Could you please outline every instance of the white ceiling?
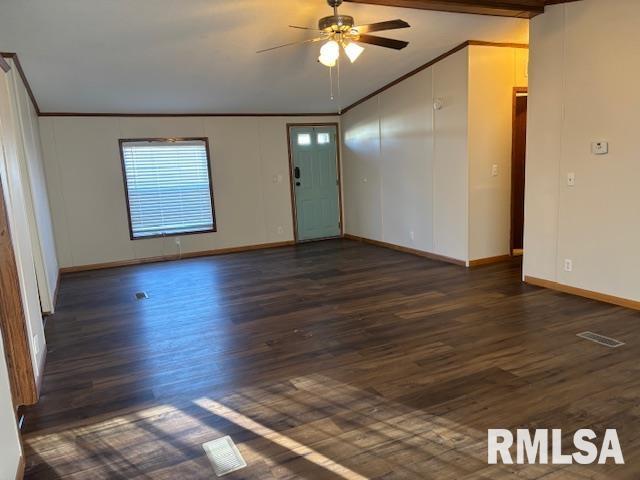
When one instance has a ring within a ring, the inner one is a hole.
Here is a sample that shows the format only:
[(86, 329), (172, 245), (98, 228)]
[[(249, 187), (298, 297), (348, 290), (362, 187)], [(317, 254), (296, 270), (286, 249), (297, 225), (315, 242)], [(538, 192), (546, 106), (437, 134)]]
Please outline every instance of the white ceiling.
[(0, 51), (17, 52), (42, 112), (203, 113), (335, 112), (466, 40), (527, 43), (529, 22), (517, 19), (445, 13), (345, 3), (339, 11), (353, 16), (359, 24), (402, 18), (411, 24), (413, 28), (381, 34), (411, 41), (410, 46), (400, 52), (370, 46), (353, 66), (343, 61), (340, 102), (329, 99), (329, 70), (317, 63), (319, 44), (293, 47), (256, 55), (255, 50), (311, 37), (311, 33), (287, 28), (288, 24), (316, 26), (318, 18), (332, 13), (323, 0), (0, 0)]

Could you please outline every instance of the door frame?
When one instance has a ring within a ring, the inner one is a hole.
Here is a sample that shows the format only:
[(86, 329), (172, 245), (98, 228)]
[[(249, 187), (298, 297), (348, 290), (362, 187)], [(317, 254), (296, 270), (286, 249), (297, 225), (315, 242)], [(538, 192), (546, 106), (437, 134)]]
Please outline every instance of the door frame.
[[(301, 243), (317, 241), (333, 238), (340, 238), (344, 236), (343, 204), (342, 193), (341, 157), (340, 153), (341, 149), (340, 124), (337, 122), (317, 122), (313, 123), (287, 123), (286, 126), (289, 167), (288, 171), (289, 185), (291, 200), (291, 205), (294, 239), (295, 243)], [(336, 131), (336, 160), (338, 188), (338, 202), (339, 212), (340, 232), (338, 237), (328, 237), (306, 240), (299, 240), (298, 235), (296, 201), (295, 190), (293, 186), (293, 155), (291, 141), (291, 129), (295, 127), (328, 127), (335, 127)]]
[(514, 186), (513, 166), (515, 161), (516, 149), (516, 135), (515, 124), (517, 113), (517, 99), (519, 94), (526, 93), (528, 97), (528, 87), (514, 87), (512, 94), (512, 142), (511, 163), (510, 202), (510, 231), (509, 252), (509, 256), (513, 256), (514, 246), (513, 214), (514, 214), (516, 200)]
[[(37, 403), (40, 389), (39, 381), (42, 377), (42, 366), (39, 380), (32, 364), (30, 336), (27, 327), (19, 276), (14, 247), (9, 216), (9, 206), (6, 200), (8, 193), (4, 188), (3, 181), (0, 180), (0, 229), (3, 233), (0, 238), (0, 326), (12, 397), (13, 406), (17, 409), (20, 405), (31, 405)], [(4, 161), (2, 154), (2, 143), (0, 139), (0, 162)]]

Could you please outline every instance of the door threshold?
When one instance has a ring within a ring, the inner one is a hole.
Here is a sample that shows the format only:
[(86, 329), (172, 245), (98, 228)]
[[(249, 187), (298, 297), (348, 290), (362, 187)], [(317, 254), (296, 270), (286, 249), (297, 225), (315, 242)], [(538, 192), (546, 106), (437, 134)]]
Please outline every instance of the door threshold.
[(344, 237), (342, 235), (338, 235), (336, 236), (324, 237), (320, 238), (310, 239), (300, 240), (296, 240), (296, 244), (310, 243), (314, 242), (318, 242), (327, 240), (331, 240), (340, 239)]

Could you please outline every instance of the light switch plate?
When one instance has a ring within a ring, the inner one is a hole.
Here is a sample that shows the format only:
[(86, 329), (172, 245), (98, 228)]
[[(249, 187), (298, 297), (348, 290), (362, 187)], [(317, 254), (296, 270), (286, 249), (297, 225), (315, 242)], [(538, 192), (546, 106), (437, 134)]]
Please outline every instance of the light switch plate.
[(604, 155), (608, 154), (609, 150), (609, 147), (608, 142), (604, 141), (595, 141), (597, 142), (592, 142), (591, 147), (592, 154), (597, 155)]

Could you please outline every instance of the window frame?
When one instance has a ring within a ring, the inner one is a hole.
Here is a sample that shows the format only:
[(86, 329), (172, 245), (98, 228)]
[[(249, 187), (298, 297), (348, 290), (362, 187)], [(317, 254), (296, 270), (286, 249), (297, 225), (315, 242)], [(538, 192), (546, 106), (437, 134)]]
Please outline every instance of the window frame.
[[(173, 137), (159, 138), (122, 138), (118, 140), (125, 197), (129, 232), (129, 238), (133, 241), (149, 239), (171, 237), (176, 237), (217, 232), (217, 218), (215, 208), (213, 180), (210, 149), (208, 137)], [(124, 144), (133, 142), (164, 143), (180, 142), (183, 141), (200, 141), (204, 142), (206, 156), (207, 158), (207, 167), (209, 183), (209, 194), (211, 205), (212, 219), (213, 227), (209, 229), (176, 233), (148, 235), (144, 236), (134, 236), (132, 225), (130, 200), (129, 197), (129, 188), (124, 156)]]

